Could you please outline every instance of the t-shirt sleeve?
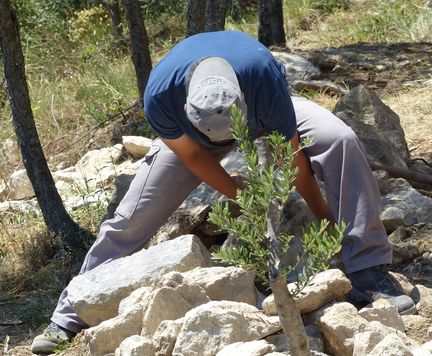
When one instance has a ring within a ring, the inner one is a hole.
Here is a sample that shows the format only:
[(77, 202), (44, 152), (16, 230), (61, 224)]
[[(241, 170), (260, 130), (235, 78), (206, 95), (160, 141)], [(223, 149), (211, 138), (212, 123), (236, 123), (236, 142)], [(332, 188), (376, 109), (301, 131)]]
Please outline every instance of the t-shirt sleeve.
[(296, 118), (288, 87), (285, 78), (281, 76), (275, 80), (271, 86), (266, 85), (262, 86), (259, 94), (257, 98), (260, 106), (257, 111), (264, 129), (269, 133), (276, 131), (283, 135), (288, 140), (294, 137), (297, 129)]
[(266, 127), (268, 132), (276, 131), (282, 134), (288, 140), (294, 137), (297, 129), (295, 113), (293, 107), (289, 93), (290, 92), (276, 92), (273, 98), (271, 106), (267, 120)]
[(183, 135), (183, 131), (176, 120), (176, 114), (174, 108), (169, 105), (170, 100), (166, 100), (159, 95), (154, 96), (146, 93), (144, 97), (144, 110), (148, 121), (154, 132), (160, 137), (170, 139), (176, 139)]

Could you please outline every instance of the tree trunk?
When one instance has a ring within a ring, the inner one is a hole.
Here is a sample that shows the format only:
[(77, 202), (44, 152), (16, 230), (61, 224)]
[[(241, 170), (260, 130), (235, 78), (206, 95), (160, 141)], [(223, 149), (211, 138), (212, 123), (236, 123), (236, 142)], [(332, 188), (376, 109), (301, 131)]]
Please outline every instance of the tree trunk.
[(224, 30), (225, 26), (225, 21), (227, 10), (227, 0), (207, 0), (206, 12), (205, 17), (205, 31), (208, 32), (216, 31), (220, 31)]
[(259, 9), (258, 11), (259, 17), (258, 40), (267, 47), (272, 46), (286, 47), (285, 33), (283, 25), (283, 15), (282, 0), (259, 0)]
[[(270, 250), (269, 271), (269, 284), (274, 296), (274, 300), (283, 330), (288, 339), (290, 347), (290, 355), (295, 356), (305, 356), (310, 355), (308, 340), (299, 310), (291, 293), (289, 292), (286, 279), (280, 272), (280, 247), (279, 238), (281, 218), (283, 207), (280, 201), (275, 200), (269, 202), (267, 217), (267, 229), (266, 240)], [(271, 148), (265, 138), (259, 141), (258, 151), (260, 167), (266, 167), (271, 161)]]
[(278, 237), (282, 208), (278, 203), (274, 201), (270, 203), (269, 211), (267, 236), (271, 250), (271, 255), (269, 263), (269, 284), (274, 296), (274, 300), (280, 321), (284, 332), (288, 339), (290, 347), (290, 355), (295, 356), (305, 356), (310, 355), (308, 340), (299, 310), (295, 302), (294, 298), (288, 290), (286, 278), (280, 274), (280, 250)]
[(112, 27), (112, 31), (114, 39), (116, 42), (120, 42), (123, 38), (123, 30), (121, 20), (121, 15), (120, 8), (118, 0), (102, 0), (102, 3), (105, 7), (106, 8), (111, 19)]
[(130, 36), (131, 52), (132, 61), (134, 65), (136, 74), (140, 100), (142, 101), (143, 99), (145, 89), (152, 67), (151, 59), (149, 49), (149, 43), (140, 6), (138, 0), (123, 0), (123, 4), (125, 12), (125, 16), (128, 26)]
[(0, 0), (0, 44), (3, 56), (4, 72), (6, 80), (14, 127), (23, 162), (32, 185), (46, 224), (49, 230), (58, 236), (70, 247), (79, 247), (82, 243), (79, 237), (82, 231), (69, 216), (64, 207), (56, 188), (41, 147), (33, 116), (25, 73), (24, 59), (20, 42), (17, 17), (11, 6), (9, 0)]
[(205, 26), (205, 18), (206, 0), (188, 0), (186, 18), (187, 16), (187, 23), (186, 36), (188, 37), (198, 33), (204, 32)]

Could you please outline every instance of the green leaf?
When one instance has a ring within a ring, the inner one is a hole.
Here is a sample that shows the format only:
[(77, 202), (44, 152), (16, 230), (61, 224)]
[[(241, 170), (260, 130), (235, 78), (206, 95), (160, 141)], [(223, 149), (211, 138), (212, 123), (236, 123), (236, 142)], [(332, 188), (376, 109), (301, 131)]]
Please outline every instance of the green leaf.
[[(212, 211), (209, 215), (209, 220), (238, 240), (238, 245), (219, 249), (213, 253), (213, 258), (221, 263), (239, 266), (254, 273), (266, 286), (269, 264), (270, 248), (266, 236), (270, 201), (277, 204), (281, 212), (295, 188), (293, 184), (297, 170), (292, 164), (296, 151), (288, 141), (279, 133), (271, 133), (268, 137), (268, 143), (271, 150), (271, 162), (267, 162), (267, 167), (260, 167), (257, 147), (249, 138), (246, 120), (239, 109), (233, 106), (232, 110), (233, 120), (233, 135), (237, 139), (247, 167), (245, 188), (238, 192), (238, 196), (235, 202), (240, 208), (242, 215), (236, 218), (232, 217), (227, 203), (223, 204), (217, 202), (212, 205)], [(329, 261), (335, 253), (340, 250), (343, 234), (347, 225), (341, 224), (328, 229), (328, 221), (323, 221), (312, 223), (304, 229), (302, 237), (303, 253), (299, 256), (288, 266), (282, 266), (280, 272), (283, 276), (299, 268), (300, 262), (305, 265), (298, 274), (296, 293), (306, 286), (314, 274), (328, 267)], [(282, 233), (278, 236), (280, 254), (287, 254), (292, 236), (286, 233)], [(302, 145), (308, 144), (312, 140), (305, 140)]]

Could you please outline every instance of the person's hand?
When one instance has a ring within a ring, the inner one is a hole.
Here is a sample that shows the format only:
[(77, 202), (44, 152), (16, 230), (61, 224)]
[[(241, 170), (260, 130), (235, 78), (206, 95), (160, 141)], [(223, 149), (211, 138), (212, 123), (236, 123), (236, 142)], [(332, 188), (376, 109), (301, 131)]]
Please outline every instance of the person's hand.
[(246, 183), (246, 178), (239, 173), (238, 172), (234, 172), (236, 173), (231, 174), (231, 177), (241, 190), (242, 189), (245, 187)]

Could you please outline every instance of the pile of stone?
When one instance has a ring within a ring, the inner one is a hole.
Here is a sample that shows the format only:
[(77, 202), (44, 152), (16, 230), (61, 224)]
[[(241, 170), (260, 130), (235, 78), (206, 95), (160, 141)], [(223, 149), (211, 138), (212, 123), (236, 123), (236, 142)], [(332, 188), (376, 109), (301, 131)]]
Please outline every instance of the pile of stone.
[[(141, 159), (149, 150), (153, 141), (147, 138), (138, 136), (124, 136), (121, 144), (117, 144), (113, 146), (87, 152), (74, 166), (63, 168), (66, 164), (59, 164), (59, 169), (52, 169), (52, 174), (58, 191), (61, 196), (65, 206), (69, 209), (73, 209), (83, 205), (107, 199), (107, 191), (117, 176), (131, 176), (135, 175), (141, 163)], [(0, 212), (10, 209), (19, 210), (25, 212), (36, 209), (37, 203), (34, 197), (34, 192), (30, 181), (25, 170), (21, 169), (13, 173), (6, 182), (0, 182)], [(3, 144), (10, 148), (10, 139)]]
[[(87, 345), (91, 355), (190, 355), (289, 355), (289, 345), (280, 325), (272, 294), (267, 297), (256, 290), (254, 275), (236, 267), (213, 266), (209, 253), (198, 237), (191, 235), (183, 235), (99, 267), (85, 274), (76, 277), (71, 281), (69, 299), (77, 314), (91, 327), (84, 331), (82, 338)], [(432, 349), (432, 329), (429, 324), (432, 319), (432, 290), (421, 285), (413, 286), (402, 275), (393, 274), (409, 295), (417, 300), (418, 315), (399, 316), (395, 307), (384, 300), (380, 300), (358, 311), (353, 305), (344, 300), (351, 287), (350, 282), (340, 270), (332, 269), (317, 274), (296, 298), (297, 305), (302, 314), (313, 355), (354, 355), (358, 356), (375, 355), (431, 355)]]

